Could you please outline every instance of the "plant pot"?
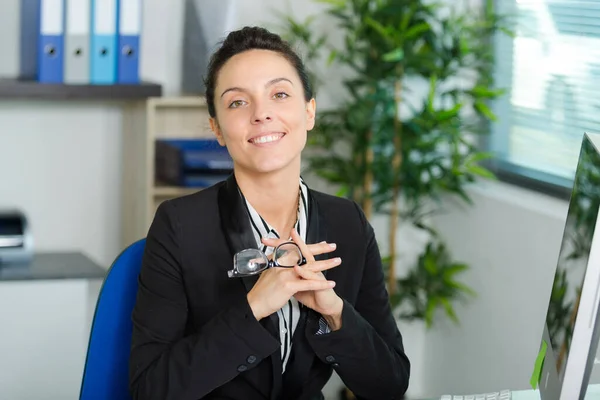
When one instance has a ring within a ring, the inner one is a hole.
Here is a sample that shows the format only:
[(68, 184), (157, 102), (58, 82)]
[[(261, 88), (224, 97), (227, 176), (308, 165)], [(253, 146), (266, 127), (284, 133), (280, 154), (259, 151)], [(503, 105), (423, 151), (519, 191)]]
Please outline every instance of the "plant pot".
[(427, 329), (424, 321), (419, 320), (411, 321), (399, 320), (397, 324), (403, 339), (403, 345), (410, 362), (411, 366), (410, 378), (408, 391), (406, 393), (406, 399), (414, 399), (425, 398), (427, 393), (426, 387), (427, 383), (426, 367), (425, 362), (426, 361), (425, 352), (427, 340)]

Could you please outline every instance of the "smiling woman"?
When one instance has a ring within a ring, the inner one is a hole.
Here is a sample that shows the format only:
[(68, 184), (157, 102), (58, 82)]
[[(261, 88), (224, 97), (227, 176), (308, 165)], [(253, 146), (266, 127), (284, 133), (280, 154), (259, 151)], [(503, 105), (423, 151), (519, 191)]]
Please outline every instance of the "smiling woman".
[[(378, 247), (372, 228), (355, 202), (311, 190), (300, 176), (301, 155), (309, 132), (315, 126), (316, 104), (302, 61), (280, 37), (262, 28), (247, 27), (229, 34), (212, 58), (206, 82), (206, 94), (212, 130), (221, 145), (226, 147), (234, 162), (234, 173), (225, 181), (197, 193), (164, 202), (157, 211), (147, 239), (133, 319), (134, 325), (130, 362), (130, 387), (134, 399), (183, 399), (312, 400), (323, 399), (322, 391), (334, 368), (349, 389), (362, 399), (400, 399), (407, 389), (410, 365), (403, 348), (402, 339), (390, 309)], [(287, 265), (286, 248), (295, 248), (296, 265)]]
[(278, 171), (279, 178), (286, 174), (290, 179), (283, 179), (296, 187), (295, 182), (299, 179), (291, 179), (294, 175), (299, 175), (301, 154), (306, 142), (307, 132), (314, 128), (315, 114), (315, 99), (305, 99), (304, 88), (300, 77), (291, 63), (279, 53), (271, 50), (253, 49), (232, 56), (220, 67), (215, 87), (214, 113), (211, 113), (211, 126), (221, 144), (227, 147), (237, 167), (237, 173), (250, 176)]

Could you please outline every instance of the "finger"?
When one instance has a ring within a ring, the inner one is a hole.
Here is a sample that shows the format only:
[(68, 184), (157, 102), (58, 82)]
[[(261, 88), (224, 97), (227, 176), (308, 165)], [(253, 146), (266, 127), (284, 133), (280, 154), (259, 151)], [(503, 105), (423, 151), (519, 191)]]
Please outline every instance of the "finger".
[[(319, 243), (313, 244), (307, 244), (307, 249), (308, 247), (310, 253), (314, 255), (319, 255), (327, 253), (334, 251), (337, 247), (335, 243), (328, 243), (324, 241)], [(276, 247), (279, 245), (289, 241), (275, 238), (261, 238), (262, 243), (270, 247)]]
[(307, 262), (313, 262), (316, 260), (315, 259), (313, 255), (310, 251), (306, 244), (295, 229), (292, 229), (292, 231), (291, 235), (292, 239), (299, 247), (303, 255)]
[(310, 271), (317, 272), (328, 270), (336, 267), (341, 264), (341, 258), (337, 257), (331, 259), (316, 261), (302, 266), (302, 268)]
[(325, 280), (325, 276), (322, 273), (318, 272), (314, 272), (305, 268), (298, 266), (294, 268), (297, 274), (302, 278), (308, 280)]
[(319, 243), (313, 244), (307, 244), (307, 249), (308, 247), (309, 251), (313, 256), (328, 253), (333, 251), (337, 248), (335, 243), (328, 243), (324, 241)]
[(335, 282), (333, 281), (309, 279), (311, 280), (302, 280), (288, 281), (287, 283), (292, 292), (297, 293), (295, 292), (311, 291), (326, 290), (335, 287)]

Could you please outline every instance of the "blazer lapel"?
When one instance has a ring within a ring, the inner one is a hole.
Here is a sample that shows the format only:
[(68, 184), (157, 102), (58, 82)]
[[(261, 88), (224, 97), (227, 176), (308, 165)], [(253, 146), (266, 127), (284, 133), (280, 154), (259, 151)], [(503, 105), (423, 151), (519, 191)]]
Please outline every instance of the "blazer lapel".
[[(250, 248), (257, 248), (257, 244), (253, 234), (249, 219), (243, 203), (243, 199), (239, 191), (234, 175), (231, 174), (219, 191), (219, 211), (223, 229), (231, 251), (232, 261), (234, 255), (239, 251)], [(246, 292), (250, 291), (258, 279), (258, 274), (250, 277), (236, 278), (231, 279), (240, 279), (244, 285)]]
[[(322, 241), (327, 241), (327, 234), (324, 223), (324, 216), (319, 208), (319, 205), (309, 188), (308, 202), (309, 200), (309, 210), (306, 242), (309, 244), (318, 243)], [(329, 258), (329, 254), (323, 254), (315, 256), (316, 261)], [(324, 275), (327, 271), (323, 271)]]
[[(283, 380), (284, 389), (286, 393), (293, 393), (297, 398), (302, 392), (303, 385), (309, 374), (315, 355), (306, 338), (306, 335), (312, 335), (316, 333), (307, 331), (307, 326), (315, 325), (306, 323), (308, 319), (315, 319), (319, 318), (319, 314), (301, 305), (301, 310), (300, 317), (297, 328), (292, 339), (292, 349)], [(325, 221), (318, 204), (314, 197), (309, 189), (309, 211), (306, 243), (309, 244), (316, 243), (327, 240), (327, 233), (325, 229)], [(316, 260), (324, 259), (328, 258), (328, 254), (314, 256)]]
[[(234, 254), (242, 250), (250, 248), (258, 248), (243, 201), (234, 174), (231, 174), (221, 187), (218, 194), (219, 210), (223, 231), (231, 251), (232, 263)], [(274, 382), (271, 398), (277, 398), (281, 392), (282, 378), (282, 363), (279, 350), (271, 356), (273, 372), (273, 384)], [(279, 339), (279, 321), (277, 313), (273, 313), (266, 320), (264, 325), (275, 337)], [(230, 278), (241, 280), (247, 293), (251, 290), (258, 279), (259, 275), (239, 278)]]

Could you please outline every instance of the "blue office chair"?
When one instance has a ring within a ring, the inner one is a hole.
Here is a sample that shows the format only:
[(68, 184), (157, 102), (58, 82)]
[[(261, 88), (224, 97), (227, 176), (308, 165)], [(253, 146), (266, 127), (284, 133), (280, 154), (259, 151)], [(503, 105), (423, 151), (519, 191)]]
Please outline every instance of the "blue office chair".
[(136, 297), (138, 280), (145, 244), (145, 239), (141, 239), (128, 247), (115, 259), (106, 276), (99, 294), (91, 330), (80, 394), (80, 400), (131, 400), (128, 385), (128, 363), (132, 331), (132, 325), (131, 316)]

